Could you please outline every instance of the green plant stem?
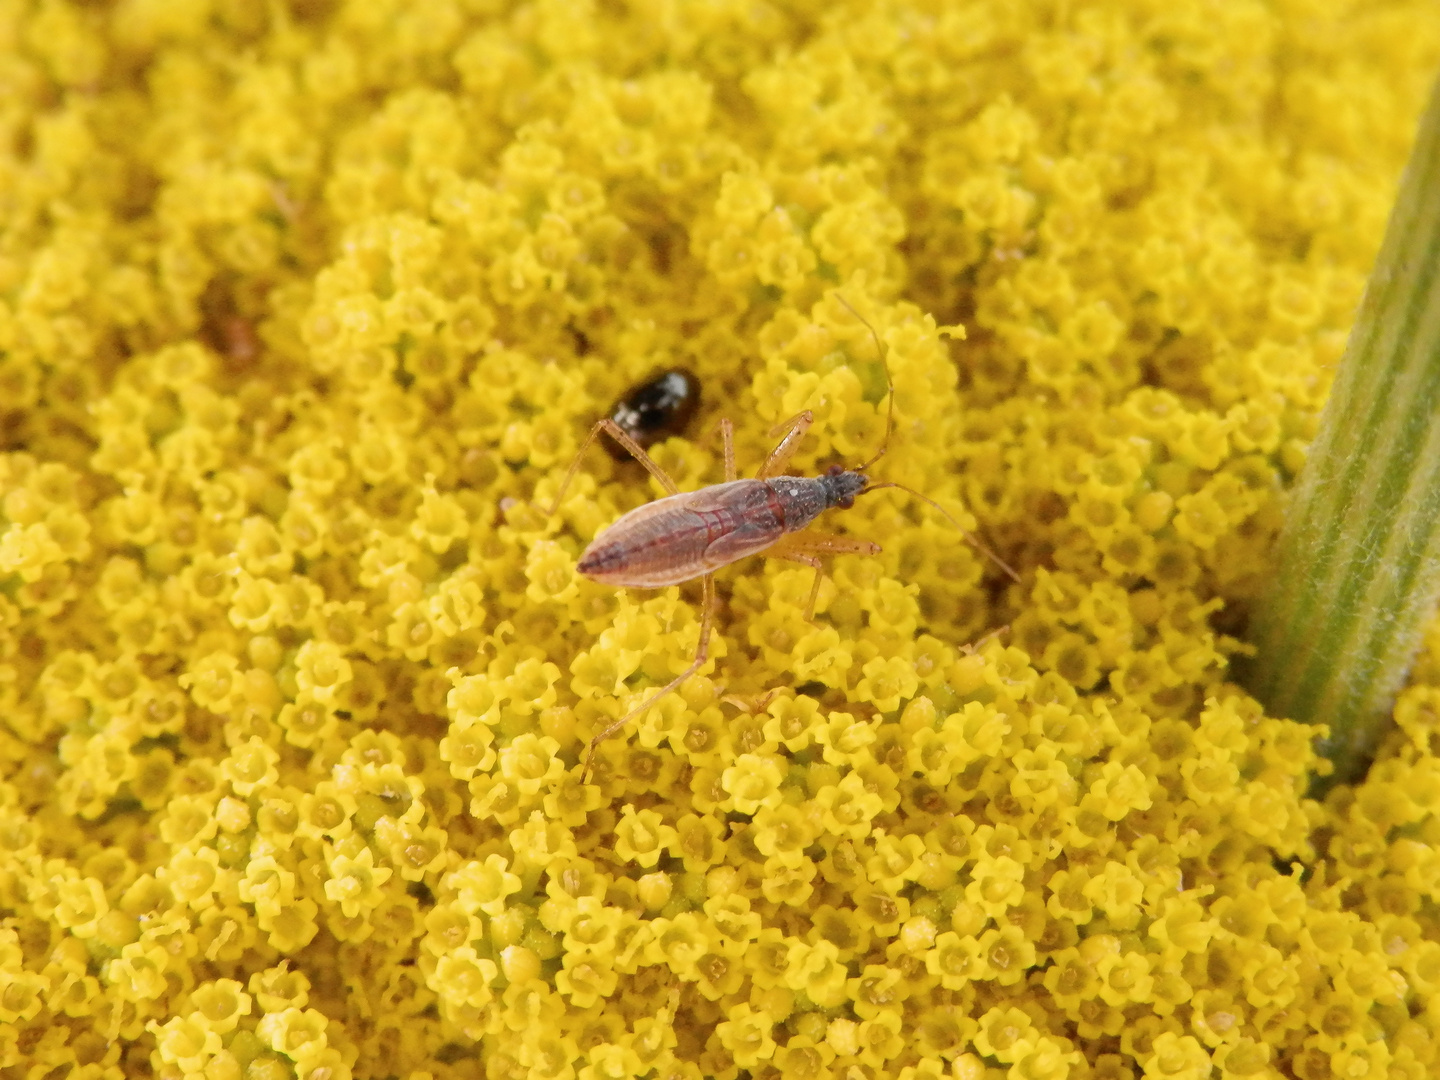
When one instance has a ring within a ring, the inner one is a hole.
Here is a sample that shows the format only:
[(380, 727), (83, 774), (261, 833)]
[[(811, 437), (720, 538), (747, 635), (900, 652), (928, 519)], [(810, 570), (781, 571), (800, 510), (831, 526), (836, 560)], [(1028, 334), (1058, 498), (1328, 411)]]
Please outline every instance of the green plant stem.
[(1251, 632), (1258, 651), (1248, 670), (1248, 687), (1272, 714), (1330, 727), (1322, 749), (1335, 763), (1334, 782), (1360, 778), (1374, 753), (1440, 587), (1440, 86), (1438, 82), (1425, 112), (1381, 250), (1292, 503), (1280, 543), (1278, 576)]

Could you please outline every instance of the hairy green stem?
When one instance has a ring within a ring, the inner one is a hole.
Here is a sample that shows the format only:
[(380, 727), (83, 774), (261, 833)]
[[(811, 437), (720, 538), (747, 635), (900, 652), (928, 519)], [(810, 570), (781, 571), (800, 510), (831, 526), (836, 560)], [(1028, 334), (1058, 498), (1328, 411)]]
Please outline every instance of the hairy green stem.
[(1277, 579), (1251, 630), (1258, 652), (1249, 666), (1247, 685), (1272, 714), (1329, 726), (1323, 749), (1335, 764), (1335, 782), (1360, 778), (1374, 753), (1440, 587), (1440, 86), (1438, 82), (1423, 119), (1381, 250), (1292, 503), (1280, 543)]

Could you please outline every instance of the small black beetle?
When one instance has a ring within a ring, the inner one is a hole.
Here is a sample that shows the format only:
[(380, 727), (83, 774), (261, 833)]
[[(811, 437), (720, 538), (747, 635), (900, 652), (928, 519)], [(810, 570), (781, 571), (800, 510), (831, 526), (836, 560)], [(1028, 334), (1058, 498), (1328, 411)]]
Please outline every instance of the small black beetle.
[[(664, 438), (682, 433), (699, 405), (701, 385), (695, 375), (684, 369), (676, 368), (664, 371), (629, 389), (610, 411), (609, 418), (644, 448)], [(612, 441), (606, 440), (606, 448), (617, 461), (631, 460), (629, 453)]]

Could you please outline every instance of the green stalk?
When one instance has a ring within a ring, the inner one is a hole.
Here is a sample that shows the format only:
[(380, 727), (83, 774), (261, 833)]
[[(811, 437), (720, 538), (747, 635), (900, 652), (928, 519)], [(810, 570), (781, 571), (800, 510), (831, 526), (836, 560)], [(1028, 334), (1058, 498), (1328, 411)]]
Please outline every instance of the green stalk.
[(1248, 687), (1273, 715), (1329, 726), (1322, 750), (1336, 763), (1333, 781), (1350, 782), (1361, 777), (1376, 749), (1440, 588), (1440, 86), (1438, 82), (1423, 117), (1381, 250), (1293, 500), (1279, 546), (1278, 576), (1251, 632), (1258, 652), (1249, 666)]

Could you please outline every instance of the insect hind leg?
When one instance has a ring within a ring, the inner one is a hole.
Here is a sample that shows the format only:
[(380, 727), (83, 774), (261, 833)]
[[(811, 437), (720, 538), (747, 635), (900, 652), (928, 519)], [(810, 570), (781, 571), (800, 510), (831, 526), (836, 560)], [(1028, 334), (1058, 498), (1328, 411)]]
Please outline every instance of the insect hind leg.
[(603, 417), (593, 425), (569, 467), (546, 514), (550, 517), (557, 512), (570, 485), (578, 472), (584, 454), (603, 431), (612, 438), (654, 476), (669, 495), (679, 494), (679, 488), (666, 472), (637, 442), (611, 419)]
[(641, 704), (627, 712), (592, 738), (587, 748), (582, 771), (582, 780), (588, 780), (598, 746), (668, 695), (672, 693), (699, 671), (708, 660), (715, 597), (713, 574), (705, 574), (702, 579), (702, 618), (699, 638), (695, 657), (688, 668), (664, 687)]

